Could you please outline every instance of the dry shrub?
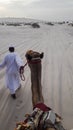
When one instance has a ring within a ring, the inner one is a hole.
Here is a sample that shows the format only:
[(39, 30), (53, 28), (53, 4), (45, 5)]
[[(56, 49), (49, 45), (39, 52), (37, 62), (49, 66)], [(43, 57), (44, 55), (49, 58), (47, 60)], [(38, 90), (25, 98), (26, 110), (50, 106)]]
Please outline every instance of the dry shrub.
[(0, 25), (4, 25), (4, 23), (0, 23)]
[(21, 24), (19, 23), (8, 23), (5, 25), (10, 26), (21, 26)]
[(30, 23), (24, 23), (24, 25), (33, 25)]
[(73, 27), (73, 23), (69, 23), (71, 24), (67, 24)]
[(52, 22), (48, 22), (45, 24), (53, 26), (54, 24)]
[(61, 22), (58, 22), (58, 24), (65, 24), (65, 21)]
[(37, 23), (33, 23), (32, 26), (34, 28), (40, 28), (40, 25)]

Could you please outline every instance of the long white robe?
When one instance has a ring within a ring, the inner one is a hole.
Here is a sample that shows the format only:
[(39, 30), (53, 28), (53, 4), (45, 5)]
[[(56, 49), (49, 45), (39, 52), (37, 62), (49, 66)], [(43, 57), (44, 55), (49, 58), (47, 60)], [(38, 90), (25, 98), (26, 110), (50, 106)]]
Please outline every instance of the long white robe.
[(4, 59), (4, 61), (0, 64), (0, 68), (2, 68), (6, 67), (6, 85), (9, 89), (12, 95), (13, 94), (14, 94), (16, 90), (20, 87), (20, 82), (19, 69), (21, 65), (22, 67), (23, 63), (23, 62), (18, 54), (14, 52), (10, 52), (12, 53), (7, 54)]

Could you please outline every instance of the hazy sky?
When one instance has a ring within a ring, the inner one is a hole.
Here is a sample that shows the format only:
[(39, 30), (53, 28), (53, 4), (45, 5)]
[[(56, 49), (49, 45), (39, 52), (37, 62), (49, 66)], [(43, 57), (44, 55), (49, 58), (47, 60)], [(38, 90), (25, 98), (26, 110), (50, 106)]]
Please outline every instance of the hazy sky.
[(54, 20), (52, 21), (57, 20), (73, 20), (73, 0), (0, 0), (0, 17), (19, 17), (32, 18), (46, 20)]

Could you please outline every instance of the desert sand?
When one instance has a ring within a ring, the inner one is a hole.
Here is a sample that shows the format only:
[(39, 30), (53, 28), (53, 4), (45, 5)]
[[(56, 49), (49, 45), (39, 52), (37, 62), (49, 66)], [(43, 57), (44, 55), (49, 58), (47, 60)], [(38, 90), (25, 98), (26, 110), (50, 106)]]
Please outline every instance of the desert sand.
[[(50, 107), (63, 118), (62, 122), (64, 127), (68, 130), (69, 130), (73, 128), (73, 27), (68, 25), (68, 23), (62, 24), (56, 23), (55, 22), (53, 26), (45, 24), (45, 22), (38, 21), (40, 28), (34, 28), (29, 25), (15, 26), (8, 26), (7, 27), (6, 22), (31, 22), (29, 23), (37, 21), (32, 20), (8, 19), (0, 19), (0, 23), (4, 22), (4, 25), (0, 25), (0, 63), (2, 62), (5, 55), (8, 51), (8, 48), (10, 44), (14, 44), (17, 51), (26, 64), (26, 60), (25, 55), (26, 51), (30, 49), (33, 50), (40, 52), (44, 52), (44, 57), (42, 60), (42, 82), (41, 80), (42, 87), (42, 91), (44, 99), (44, 103)], [(10, 91), (6, 88), (5, 81), (5, 69), (1, 69), (0, 72), (0, 130), (14, 130), (15, 126), (16, 126), (16, 122), (23, 121), (25, 118), (25, 114), (27, 113), (31, 113), (32, 111), (32, 98), (31, 87), (30, 70), (28, 66), (28, 64), (25, 69), (24, 76), (25, 74), (25, 81), (21, 81), (22, 86), (21, 89), (16, 92), (17, 99), (15, 100), (11, 98)]]

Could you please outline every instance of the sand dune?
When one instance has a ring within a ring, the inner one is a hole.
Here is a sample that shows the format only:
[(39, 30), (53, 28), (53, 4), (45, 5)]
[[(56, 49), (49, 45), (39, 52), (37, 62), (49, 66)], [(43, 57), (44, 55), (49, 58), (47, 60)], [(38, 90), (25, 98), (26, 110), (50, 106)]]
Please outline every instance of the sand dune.
[[(63, 120), (64, 127), (70, 130), (71, 129), (73, 128), (73, 27), (69, 26), (67, 23), (62, 25), (58, 24), (55, 23), (53, 27), (44, 23), (46, 22), (39, 22), (40, 28), (33, 28), (30, 26), (14, 26), (0, 25), (0, 63), (1, 63), (6, 53), (8, 52), (8, 48), (9, 44), (14, 44), (16, 48), (16, 50), (20, 55), (24, 61), (24, 63), (26, 62), (25, 55), (26, 51), (30, 49), (41, 52), (44, 52), (44, 57), (42, 61), (42, 87), (43, 95), (45, 102), (45, 104), (52, 108), (53, 110), (62, 116)], [(25, 69), (25, 78), (26, 78), (25, 82), (21, 81), (22, 87), (21, 89), (16, 92), (17, 97), (16, 101), (11, 98), (9, 90), (6, 88), (5, 83), (5, 69), (1, 70), (0, 71), (0, 130), (12, 130), (15, 128), (16, 122), (18, 122), (22, 120), (24, 120), (24, 115), (27, 113), (31, 113), (32, 109), (31, 85), (30, 76), (30, 70), (28, 66)], [(1, 18), (0, 21), (4, 22)], [(31, 20), (28, 21), (31, 22)]]

